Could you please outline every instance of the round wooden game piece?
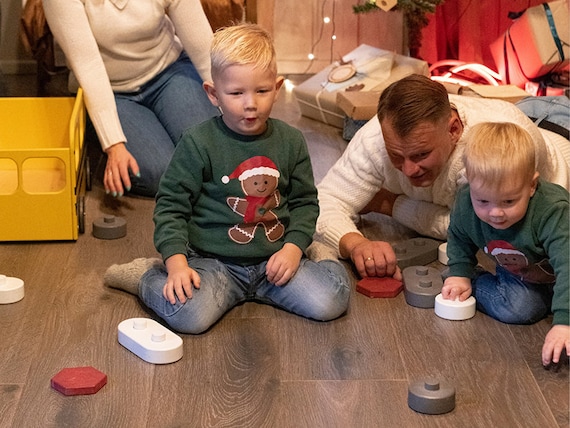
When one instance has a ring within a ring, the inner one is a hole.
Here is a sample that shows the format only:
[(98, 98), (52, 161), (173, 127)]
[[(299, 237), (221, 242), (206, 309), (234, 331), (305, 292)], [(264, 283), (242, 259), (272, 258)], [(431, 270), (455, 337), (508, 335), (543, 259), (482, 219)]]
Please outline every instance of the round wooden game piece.
[(93, 222), (93, 234), (96, 238), (103, 239), (117, 239), (126, 236), (127, 231), (126, 226), (126, 222), (123, 218), (116, 217), (113, 215), (106, 215), (98, 219)]
[(411, 383), (408, 390), (408, 406), (416, 412), (433, 415), (447, 413), (453, 410), (455, 406), (455, 388), (445, 381), (440, 381), (433, 378), (417, 381)]
[(4, 275), (0, 275), (0, 304), (8, 304), (17, 302), (23, 299), (24, 295), (24, 281), (18, 278), (8, 277)]
[(443, 298), (441, 293), (436, 296), (435, 301), (434, 310), (436, 315), (442, 318), (450, 320), (464, 320), (472, 318), (476, 312), (476, 300), (472, 295), (464, 301), (459, 301), (459, 299), (452, 300)]

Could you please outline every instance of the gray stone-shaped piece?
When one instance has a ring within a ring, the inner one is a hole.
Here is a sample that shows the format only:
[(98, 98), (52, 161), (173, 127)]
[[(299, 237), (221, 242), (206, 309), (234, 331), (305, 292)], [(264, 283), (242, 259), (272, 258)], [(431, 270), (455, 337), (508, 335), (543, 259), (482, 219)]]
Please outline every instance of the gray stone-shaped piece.
[(429, 238), (417, 237), (396, 243), (393, 246), (400, 269), (403, 269), (410, 266), (422, 265), (426, 265), (437, 260), (440, 242)]
[(450, 384), (444, 381), (440, 381), (430, 378), (430, 379), (412, 382), (409, 386), (408, 393), (408, 406), (415, 411), (420, 413), (436, 415), (451, 412), (455, 407), (455, 388)]
[(115, 217), (114, 215), (105, 215), (98, 219), (93, 222), (93, 234), (96, 238), (103, 239), (117, 239), (126, 236), (127, 231), (126, 226), (126, 220), (119, 217)]
[(443, 282), (440, 272), (435, 268), (423, 266), (412, 266), (404, 269), (402, 273), (404, 286), (404, 292), (406, 301), (409, 305), (422, 308), (434, 308), (436, 296), (442, 292)]

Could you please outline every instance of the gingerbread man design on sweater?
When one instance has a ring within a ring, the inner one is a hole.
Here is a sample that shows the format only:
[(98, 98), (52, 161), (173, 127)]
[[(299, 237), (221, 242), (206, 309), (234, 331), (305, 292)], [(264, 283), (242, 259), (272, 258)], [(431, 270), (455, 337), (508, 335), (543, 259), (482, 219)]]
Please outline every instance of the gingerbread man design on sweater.
[(275, 164), (268, 158), (264, 156), (255, 156), (244, 161), (228, 176), (222, 177), (222, 181), (225, 185), (232, 179), (236, 178), (240, 181), (245, 197), (231, 196), (227, 198), (227, 203), (231, 210), (243, 217), (243, 221), (235, 225), (228, 230), (228, 234), (233, 241), (240, 244), (247, 244), (255, 237), (255, 233), (260, 224), (264, 229), (266, 238), (271, 242), (275, 242), (284, 235), (285, 228), (277, 216), (272, 210), (280, 205), (280, 194), (277, 188), (280, 174)]
[(542, 284), (547, 284), (554, 283), (555, 277), (553, 269), (547, 259), (530, 266), (526, 256), (523, 252), (517, 249), (507, 242), (502, 240), (493, 240), (488, 243), (484, 250), (488, 254), (494, 257), (498, 264), (523, 280), (531, 283)]

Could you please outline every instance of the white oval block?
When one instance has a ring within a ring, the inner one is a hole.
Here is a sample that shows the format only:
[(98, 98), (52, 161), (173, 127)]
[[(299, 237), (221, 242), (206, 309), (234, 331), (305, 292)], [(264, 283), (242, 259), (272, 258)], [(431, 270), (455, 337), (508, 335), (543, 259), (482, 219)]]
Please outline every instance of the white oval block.
[(4, 275), (0, 275), (0, 304), (8, 304), (17, 302), (23, 299), (24, 295), (24, 281), (18, 278), (12, 277), (8, 277)]
[(466, 320), (472, 318), (476, 312), (476, 299), (472, 296), (462, 302), (457, 299), (453, 300), (444, 299), (441, 293), (436, 296), (435, 301), (434, 310), (436, 315), (442, 318), (450, 320)]
[(175, 362), (181, 359), (183, 355), (183, 342), (181, 338), (154, 320), (145, 318), (131, 318), (121, 322), (118, 327), (118, 339), (119, 343), (144, 360), (154, 364), (166, 364)]

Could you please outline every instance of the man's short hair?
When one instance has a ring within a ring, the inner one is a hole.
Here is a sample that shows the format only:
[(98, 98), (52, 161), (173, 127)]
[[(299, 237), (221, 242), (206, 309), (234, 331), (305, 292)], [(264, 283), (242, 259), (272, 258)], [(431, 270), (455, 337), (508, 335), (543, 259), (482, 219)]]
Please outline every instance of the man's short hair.
[(443, 85), (423, 75), (413, 74), (393, 83), (382, 92), (379, 102), (377, 115), (380, 121), (388, 120), (395, 131), (400, 137), (405, 137), (421, 122), (437, 123), (444, 118), (449, 118), (452, 113), (447, 91)]

